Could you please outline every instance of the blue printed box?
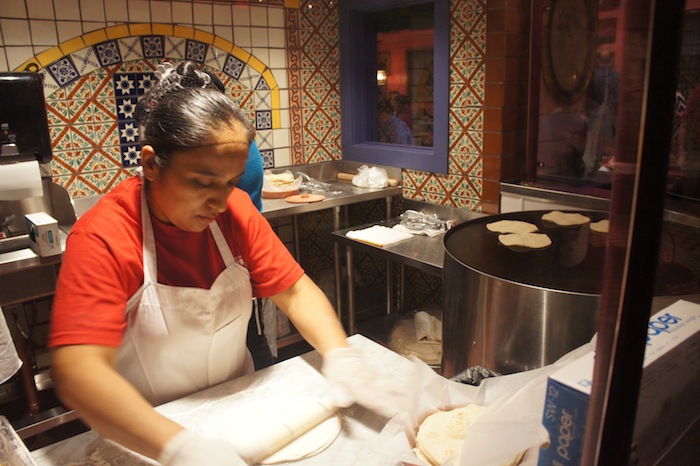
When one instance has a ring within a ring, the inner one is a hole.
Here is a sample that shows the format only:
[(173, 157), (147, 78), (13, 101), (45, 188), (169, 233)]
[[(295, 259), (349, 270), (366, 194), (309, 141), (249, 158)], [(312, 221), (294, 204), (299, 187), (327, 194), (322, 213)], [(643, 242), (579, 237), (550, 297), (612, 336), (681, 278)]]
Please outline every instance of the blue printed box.
[[(643, 372), (633, 438), (633, 452), (639, 459), (639, 464), (654, 464), (686, 429), (700, 413), (700, 399), (695, 392), (700, 383), (700, 305), (681, 300), (654, 315), (649, 322)], [(590, 352), (551, 375), (548, 380), (543, 418), (543, 424), (550, 434), (550, 445), (540, 451), (538, 466), (576, 466), (580, 465), (589, 398), (591, 391), (595, 352)]]
[(38, 212), (25, 215), (25, 223), (28, 233), (31, 249), (37, 254), (43, 257), (57, 255), (62, 253), (62, 245), (57, 220), (44, 212)]

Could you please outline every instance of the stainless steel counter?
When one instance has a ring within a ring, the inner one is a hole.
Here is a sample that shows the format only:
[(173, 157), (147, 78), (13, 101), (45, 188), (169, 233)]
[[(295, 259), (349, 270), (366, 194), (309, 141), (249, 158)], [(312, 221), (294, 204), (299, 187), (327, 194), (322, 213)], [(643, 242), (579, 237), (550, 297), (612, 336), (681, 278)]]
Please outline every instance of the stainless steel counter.
[[(241, 378), (234, 380), (155, 408), (161, 413), (195, 432), (212, 436), (216, 435), (217, 428), (227, 422), (227, 412), (251, 399), (267, 396), (296, 394), (322, 397), (327, 394), (327, 384), (320, 373), (321, 357), (315, 350)], [(299, 466), (354, 465), (380, 466), (396, 464), (389, 458), (385, 458), (380, 446), (374, 443), (387, 420), (355, 404), (348, 409), (341, 409), (342, 429), (338, 438), (325, 450), (310, 458), (293, 462)], [(66, 464), (92, 465), (107, 464), (151, 465), (157, 463), (119, 447), (101, 437), (94, 430), (82, 434), (32, 452), (32, 457), (39, 466)], [(400, 379), (408, 377), (413, 367), (410, 361), (360, 335), (353, 335), (349, 340), (352, 345), (362, 348), (370, 361), (393, 378)]]
[[(364, 229), (376, 225), (392, 227), (400, 222), (401, 218), (395, 217), (384, 221), (337, 230), (332, 233), (336, 243), (346, 247), (347, 286), (348, 300), (348, 326), (350, 334), (356, 332), (354, 289), (354, 251), (359, 251), (379, 256), (387, 260), (387, 314), (394, 312), (394, 294), (392, 262), (400, 264), (399, 291), (399, 308), (403, 308), (404, 298), (404, 265), (438, 276), (442, 276), (444, 256), (444, 234), (432, 237), (425, 235), (415, 235), (411, 238), (381, 247), (356, 240), (347, 236), (348, 231)], [(448, 209), (415, 202), (404, 202), (404, 207), (430, 214), (432, 208), (439, 218), (459, 223), (483, 216), (483, 214), (462, 209)]]
[(329, 192), (317, 192), (324, 195), (325, 199), (319, 202), (299, 204), (294, 204), (287, 202), (283, 199), (263, 199), (263, 216), (268, 219), (272, 219), (285, 216), (302, 214), (315, 211), (338, 207), (362, 202), (386, 198), (390, 200), (394, 196), (400, 196), (402, 191), (400, 187), (390, 187), (378, 189), (364, 188), (360, 188), (353, 185), (348, 181), (339, 181), (326, 181), (330, 186)]

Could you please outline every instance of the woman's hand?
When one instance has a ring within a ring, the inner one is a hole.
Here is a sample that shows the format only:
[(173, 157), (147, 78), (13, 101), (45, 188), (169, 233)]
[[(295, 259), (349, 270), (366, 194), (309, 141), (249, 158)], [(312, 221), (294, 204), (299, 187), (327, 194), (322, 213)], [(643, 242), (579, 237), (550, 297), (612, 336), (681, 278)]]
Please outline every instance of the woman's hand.
[(183, 430), (172, 438), (167, 444), (157, 459), (163, 466), (190, 466), (194, 465), (219, 466), (248, 466), (253, 462), (243, 459), (234, 445), (228, 442), (206, 438), (187, 430)]
[(349, 406), (355, 402), (386, 417), (391, 417), (408, 409), (409, 394), (404, 385), (377, 370), (376, 368), (369, 364), (362, 352), (359, 348), (334, 348), (324, 355), (322, 372), (327, 379), (331, 387), (331, 395), (338, 406), (345, 407)]

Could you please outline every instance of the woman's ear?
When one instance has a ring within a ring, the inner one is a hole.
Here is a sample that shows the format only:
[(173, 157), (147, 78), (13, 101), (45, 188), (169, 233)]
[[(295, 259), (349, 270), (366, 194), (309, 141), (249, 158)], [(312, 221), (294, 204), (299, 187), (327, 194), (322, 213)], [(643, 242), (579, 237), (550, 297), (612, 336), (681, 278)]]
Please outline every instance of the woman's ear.
[(155, 156), (155, 152), (152, 146), (148, 145), (144, 145), (141, 149), (141, 163), (143, 170), (144, 178), (150, 181), (152, 181), (155, 176), (155, 174), (157, 167)]

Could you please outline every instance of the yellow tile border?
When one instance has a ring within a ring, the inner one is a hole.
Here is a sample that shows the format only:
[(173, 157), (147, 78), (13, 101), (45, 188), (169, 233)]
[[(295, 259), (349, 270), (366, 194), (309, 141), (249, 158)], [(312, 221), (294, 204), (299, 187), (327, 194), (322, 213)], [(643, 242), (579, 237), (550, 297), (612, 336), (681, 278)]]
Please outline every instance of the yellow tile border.
[(225, 39), (224, 39), (219, 36), (214, 36), (213, 45), (218, 48), (226, 52), (230, 53), (234, 48), (234, 44)]
[(177, 37), (180, 37), (189, 39), (193, 39), (195, 34), (195, 30), (191, 28), (182, 26), (175, 25), (173, 31), (173, 35)]
[(272, 73), (269, 69), (266, 69), (262, 74), (263, 77), (271, 90), (274, 89), (278, 88), (278, 86), (275, 79), (273, 74)]
[(155, 35), (174, 35), (173, 31), (174, 27), (174, 25), (158, 23), (154, 23), (156, 24), (152, 24), (152, 33)]
[(101, 29), (85, 34), (82, 36), (85, 42), (86, 46), (91, 46), (103, 42), (107, 40), (107, 35), (105, 29)]
[(69, 55), (69, 54), (82, 49), (86, 47), (86, 45), (82, 37), (77, 37), (64, 42), (59, 45), (60, 49), (64, 55)]
[(255, 70), (259, 72), (262, 75), (266, 68), (266, 65), (260, 60), (253, 55), (250, 55), (250, 57), (247, 63), (250, 66)]
[(251, 56), (251, 54), (238, 46), (234, 45), (233, 49), (230, 51), (231, 55), (245, 63), (247, 63), (249, 59)]
[(194, 29), (194, 40), (209, 44), (213, 44), (215, 36), (211, 33), (204, 31)]
[(59, 59), (65, 56), (59, 47), (54, 47), (50, 49), (39, 54), (35, 57), (37, 61), (41, 64), (42, 67), (45, 67)]
[(272, 72), (262, 61), (242, 48), (219, 36), (206, 32), (187, 27), (158, 23), (127, 24), (112, 26), (91, 32), (64, 42), (31, 58), (15, 70), (22, 70), (32, 65), (43, 68), (56, 61), (75, 52), (99, 43), (114, 39), (155, 34), (153, 35), (173, 36), (188, 39), (194, 39), (215, 46), (237, 58), (261, 74), (270, 88), (271, 96), (271, 103), (272, 129), (281, 129), (280, 90)]
[(112, 26), (105, 29), (108, 38), (111, 39), (121, 38), (129, 36), (129, 27), (126, 25), (118, 25), (116, 26)]
[(129, 26), (130, 36), (140, 36), (147, 35), (151, 34), (151, 23), (145, 23), (143, 24), (130, 24)]

